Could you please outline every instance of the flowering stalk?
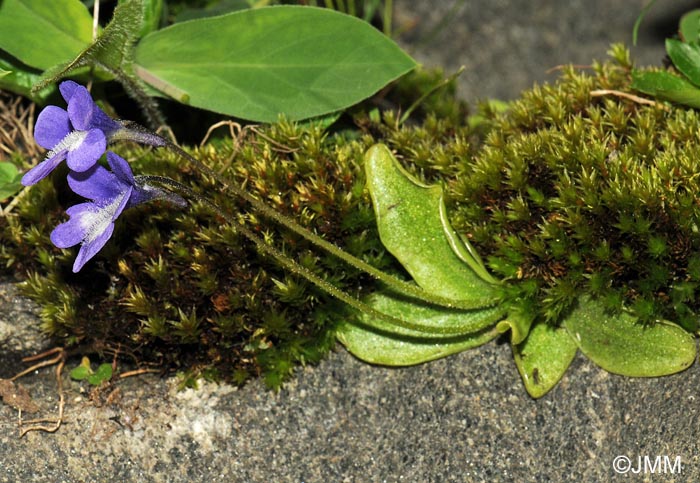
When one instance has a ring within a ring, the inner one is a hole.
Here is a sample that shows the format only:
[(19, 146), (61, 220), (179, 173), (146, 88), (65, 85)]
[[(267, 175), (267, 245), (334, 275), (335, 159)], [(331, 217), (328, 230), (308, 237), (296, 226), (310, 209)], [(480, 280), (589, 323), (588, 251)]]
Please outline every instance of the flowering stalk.
[[(302, 226), (290, 218), (278, 212), (236, 185), (229, 184), (216, 172), (172, 142), (153, 133), (133, 122), (122, 121), (123, 128), (118, 134), (118, 138), (158, 146), (166, 147), (192, 163), (207, 175), (215, 179), (226, 189), (247, 202), (256, 210), (326, 251), (365, 273), (386, 284), (393, 290), (401, 294), (432, 304), (449, 308), (469, 310), (483, 307), (483, 301), (473, 302), (456, 300), (432, 294), (427, 292), (418, 286), (392, 276), (348, 253)], [(492, 304), (496, 305), (497, 299)]]
[[(437, 327), (413, 322), (381, 312), (328, 282), (266, 242), (243, 224), (237, 223), (235, 219), (205, 197), (200, 196), (189, 188), (169, 178), (157, 176), (141, 176), (146, 183), (160, 183), (178, 191), (204, 204), (223, 218), (249, 241), (253, 242), (261, 252), (272, 257), (287, 269), (304, 278), (327, 293), (356, 309), (372, 317), (390, 325), (411, 331), (432, 335), (455, 336), (463, 335), (471, 331), (471, 322), (468, 318), (463, 325), (458, 324), (447, 327)], [(381, 324), (376, 324), (373, 328), (380, 331), (384, 330)], [(374, 323), (364, 320), (368, 325)]]
[[(173, 187), (174, 180), (146, 176), (134, 177), (127, 162), (115, 154), (108, 151), (107, 156), (111, 172), (96, 164), (110, 142), (128, 140), (152, 146), (169, 148), (221, 183), (223, 187), (250, 204), (254, 209), (277, 222), (354, 267), (385, 283), (395, 292), (435, 305), (464, 310), (483, 308), (483, 304), (454, 300), (428, 293), (416, 285), (389, 275), (344, 251), (303, 227), (290, 218), (279, 213), (242, 189), (225, 181), (214, 171), (173, 143), (133, 122), (112, 120), (96, 105), (85, 88), (71, 81), (64, 81), (59, 88), (68, 105), (67, 111), (55, 106), (47, 106), (40, 115), (34, 133), (40, 145), (51, 149), (44, 161), (24, 175), (23, 184), (34, 184), (47, 175), (65, 158), (71, 171), (68, 177), (69, 186), (77, 193), (91, 200), (68, 209), (69, 220), (56, 228), (50, 237), (57, 247), (63, 248), (82, 244), (73, 268), (75, 273), (107, 243), (114, 229), (114, 222), (125, 208), (158, 198), (167, 199), (181, 206), (186, 203), (181, 198), (152, 186), (148, 181), (156, 181)], [(386, 320), (387, 315), (382, 315), (318, 277), (264, 242), (246, 228), (240, 227), (241, 232), (258, 246), (290, 269), (347, 303)], [(405, 328), (421, 331), (421, 326), (397, 319), (393, 322)], [(229, 220), (233, 221), (211, 203), (206, 203)], [(180, 192), (186, 188), (178, 184)]]

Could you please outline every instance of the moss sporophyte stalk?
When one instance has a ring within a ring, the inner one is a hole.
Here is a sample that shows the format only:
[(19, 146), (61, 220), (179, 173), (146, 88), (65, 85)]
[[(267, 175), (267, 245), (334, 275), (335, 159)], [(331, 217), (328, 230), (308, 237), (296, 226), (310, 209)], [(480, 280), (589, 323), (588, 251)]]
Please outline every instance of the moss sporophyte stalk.
[[(680, 371), (693, 363), (698, 325), (700, 270), (700, 184), (697, 167), (700, 156), (700, 119), (696, 111), (659, 102), (641, 103), (630, 90), (630, 65), (626, 50), (614, 47), (614, 61), (584, 69), (564, 68), (557, 82), (532, 88), (503, 109), (485, 103), (475, 117), (462, 115), (459, 102), (446, 95), (428, 97), (412, 122), (398, 123), (399, 114), (355, 112), (353, 130), (325, 130), (315, 125), (284, 122), (243, 130), (236, 140), (219, 138), (199, 147), (181, 148), (130, 123), (110, 120), (108, 133), (75, 112), (97, 107), (64, 93), (69, 111), (48, 111), (65, 122), (41, 145), (67, 160), (25, 194), (1, 224), (2, 257), (9, 270), (24, 278), (25, 292), (40, 303), (44, 330), (62, 344), (93, 351), (114, 348), (136, 360), (241, 383), (260, 373), (273, 388), (291, 374), (295, 365), (317, 361), (339, 341), (362, 360), (389, 365), (416, 364), (477, 346), (505, 333), (527, 390), (536, 398), (555, 386), (579, 350), (607, 371), (634, 376), (656, 376)], [(76, 173), (74, 158), (84, 152), (90, 129), (98, 129), (108, 141), (131, 139), (151, 146), (118, 142), (110, 145), (109, 170), (99, 162)], [(429, 74), (418, 72), (403, 80), (401, 86), (419, 86)], [(53, 244), (63, 247), (81, 243), (81, 256)]]

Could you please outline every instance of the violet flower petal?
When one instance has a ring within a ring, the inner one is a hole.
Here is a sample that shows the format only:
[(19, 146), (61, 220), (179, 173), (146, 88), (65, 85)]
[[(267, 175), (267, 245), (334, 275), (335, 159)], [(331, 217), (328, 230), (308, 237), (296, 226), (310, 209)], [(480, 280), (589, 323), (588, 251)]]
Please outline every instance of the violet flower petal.
[(93, 115), (93, 110), (94, 102), (89, 92), (82, 86), (78, 86), (73, 89), (73, 93), (68, 102), (67, 112), (68, 112), (70, 120), (75, 129), (84, 131), (91, 128), (91, 122)]
[(116, 177), (123, 183), (129, 185), (134, 185), (135, 181), (132, 171), (128, 162), (116, 154), (108, 150), (107, 155), (108, 163)]
[(72, 170), (80, 172), (85, 171), (93, 166), (106, 150), (107, 142), (105, 135), (100, 129), (90, 129), (80, 144), (69, 151), (67, 155), (67, 161), (68, 167)]
[(110, 201), (108, 205), (100, 206), (93, 204), (96, 210), (89, 212), (84, 211), (80, 218), (81, 230), (84, 230), (86, 234), (79, 252), (74, 263), (73, 272), (79, 271), (84, 265), (88, 261), (98, 253), (104, 246), (112, 235), (114, 228), (114, 222), (125, 208), (131, 195), (133, 188), (129, 187), (120, 196)]
[(119, 181), (115, 175), (100, 165), (96, 164), (91, 168), (83, 172), (77, 172), (73, 171), (69, 173), (67, 178), (69, 187), (77, 194), (83, 197), (96, 201), (107, 201), (117, 197), (130, 186)]
[(59, 84), (59, 90), (66, 103), (69, 103), (71, 98), (78, 87), (79, 88), (83, 86), (75, 82), (70, 80), (66, 80)]
[(76, 273), (81, 270), (83, 266), (101, 250), (110, 238), (114, 229), (114, 223), (110, 221), (97, 236), (95, 239), (82, 245), (74, 262), (72, 271)]
[(76, 84), (75, 87), (71, 87), (66, 90), (72, 92), (67, 109), (71, 122), (75, 129), (79, 130), (100, 129), (107, 135), (119, 129), (121, 125), (112, 119), (99, 108), (93, 100), (88, 90), (83, 86)]
[(57, 248), (67, 248), (81, 243), (87, 235), (86, 227), (80, 222), (86, 217), (92, 216), (98, 208), (94, 203), (87, 202), (75, 205), (67, 209), (66, 213), (70, 216), (69, 220), (58, 225), (52, 232), (50, 236), (51, 241)]
[(52, 149), (57, 145), (70, 133), (71, 129), (68, 112), (61, 108), (56, 106), (48, 106), (39, 113), (34, 130), (34, 137), (38, 145), (47, 149)]
[(30, 186), (38, 182), (50, 174), (66, 157), (67, 150), (61, 150), (52, 157), (41, 162), (23, 175), (21, 182), (23, 186)]
[(108, 136), (118, 130), (122, 127), (118, 122), (114, 120), (101, 110), (97, 105), (93, 103), (93, 110), (91, 124), (91, 128), (96, 128), (101, 130)]

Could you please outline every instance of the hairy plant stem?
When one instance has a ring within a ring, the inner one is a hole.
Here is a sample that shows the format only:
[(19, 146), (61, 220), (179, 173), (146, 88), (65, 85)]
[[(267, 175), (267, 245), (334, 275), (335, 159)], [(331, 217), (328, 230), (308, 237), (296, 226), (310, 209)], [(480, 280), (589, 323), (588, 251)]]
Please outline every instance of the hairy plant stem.
[[(292, 259), (272, 245), (266, 243), (263, 239), (233, 217), (208, 199), (196, 193), (190, 188), (167, 177), (145, 175), (138, 178), (143, 181), (161, 184), (177, 191), (184, 195), (202, 203), (220, 216), (246, 238), (253, 243), (264, 254), (272, 257), (291, 272), (302, 277), (332, 296), (369, 316), (396, 327), (425, 334), (443, 336), (465, 336), (473, 333), (468, 324), (449, 327), (438, 327), (407, 321), (397, 317), (391, 316), (377, 310), (335, 286)], [(374, 321), (370, 322), (365, 320), (361, 322), (379, 331), (386, 331), (386, 328)]]
[(465, 301), (443, 297), (429, 293), (418, 286), (387, 274), (358, 258), (346, 252), (300, 225), (290, 218), (278, 212), (250, 194), (243, 189), (227, 182), (216, 172), (172, 142), (155, 134), (132, 122), (121, 122), (126, 130), (118, 137), (122, 139), (130, 139), (137, 142), (158, 146), (167, 147), (196, 166), (204, 173), (214, 179), (226, 189), (247, 202), (256, 210), (311, 242), (311, 243), (344, 261), (350, 265), (384, 283), (394, 291), (402, 295), (434, 305), (455, 309), (471, 310), (493, 306), (498, 303), (498, 299), (494, 298), (485, 300)]

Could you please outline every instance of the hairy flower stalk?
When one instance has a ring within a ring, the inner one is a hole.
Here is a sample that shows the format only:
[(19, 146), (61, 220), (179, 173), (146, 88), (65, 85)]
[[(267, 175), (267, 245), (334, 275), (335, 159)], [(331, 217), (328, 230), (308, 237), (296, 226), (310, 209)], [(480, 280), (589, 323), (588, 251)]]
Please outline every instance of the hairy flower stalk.
[[(237, 223), (235, 219), (209, 200), (197, 194), (187, 187), (168, 178), (157, 176), (143, 176), (144, 181), (151, 183), (158, 183), (163, 184), (203, 203), (223, 218), (240, 233), (250, 241), (254, 243), (261, 252), (272, 257), (290, 271), (304, 278), (327, 293), (356, 309), (376, 319), (400, 328), (425, 334), (446, 336), (463, 334), (468, 331), (471, 323), (467, 320), (464, 324), (457, 324), (438, 328), (431, 326), (405, 320), (401, 318), (389, 315), (379, 311), (361, 301), (315, 274), (268, 243), (244, 225)], [(381, 324), (377, 324), (375, 329), (381, 331)]]
[[(418, 286), (387, 274), (358, 258), (346, 252), (300, 225), (290, 218), (278, 212), (239, 187), (228, 183), (216, 172), (172, 142), (153, 133), (131, 121), (121, 121), (123, 128), (118, 134), (119, 139), (128, 140), (158, 147), (166, 147), (192, 163), (207, 175), (218, 181), (223, 187), (248, 203), (257, 211), (308, 240), (313, 244), (361, 271), (384, 283), (397, 293), (432, 304), (449, 308), (469, 310), (476, 308), (474, 303), (446, 298), (426, 292)], [(493, 305), (497, 305), (497, 300), (493, 299)], [(482, 307), (483, 303), (478, 306)]]
[[(196, 197), (222, 216), (262, 251), (275, 259), (288, 269), (353, 307), (384, 322), (409, 330), (436, 334), (435, 329), (381, 313), (331, 284), (288, 257), (244, 226), (235, 224), (234, 219), (208, 200), (196, 195), (186, 187), (168, 178), (148, 176), (134, 177), (127, 162), (112, 152), (106, 153), (111, 172), (96, 163), (105, 151), (108, 142), (128, 140), (147, 145), (169, 148), (221, 183), (223, 187), (250, 204), (252, 208), (305, 238), (312, 243), (356, 268), (387, 284), (389, 288), (398, 293), (427, 303), (455, 309), (468, 310), (476, 308), (473, 303), (450, 299), (428, 293), (417, 286), (389, 275), (344, 251), (271, 208), (239, 187), (228, 184), (216, 173), (173, 143), (133, 122), (112, 120), (96, 106), (86, 89), (71, 81), (61, 83), (61, 92), (68, 105), (68, 111), (49, 105), (40, 116), (34, 133), (40, 145), (51, 149), (45, 160), (26, 174), (23, 180), (24, 184), (33, 184), (47, 175), (65, 158), (71, 171), (67, 181), (72, 191), (90, 200), (67, 209), (70, 219), (56, 227), (50, 237), (56, 247), (65, 248), (80, 244), (80, 249), (72, 270), (76, 273), (103, 248), (113, 233), (115, 221), (125, 209), (157, 198), (166, 199), (182, 207), (187, 203), (178, 195), (153, 186), (153, 181)], [(464, 333), (464, 327), (455, 326), (443, 329), (439, 332), (446, 335)]]

